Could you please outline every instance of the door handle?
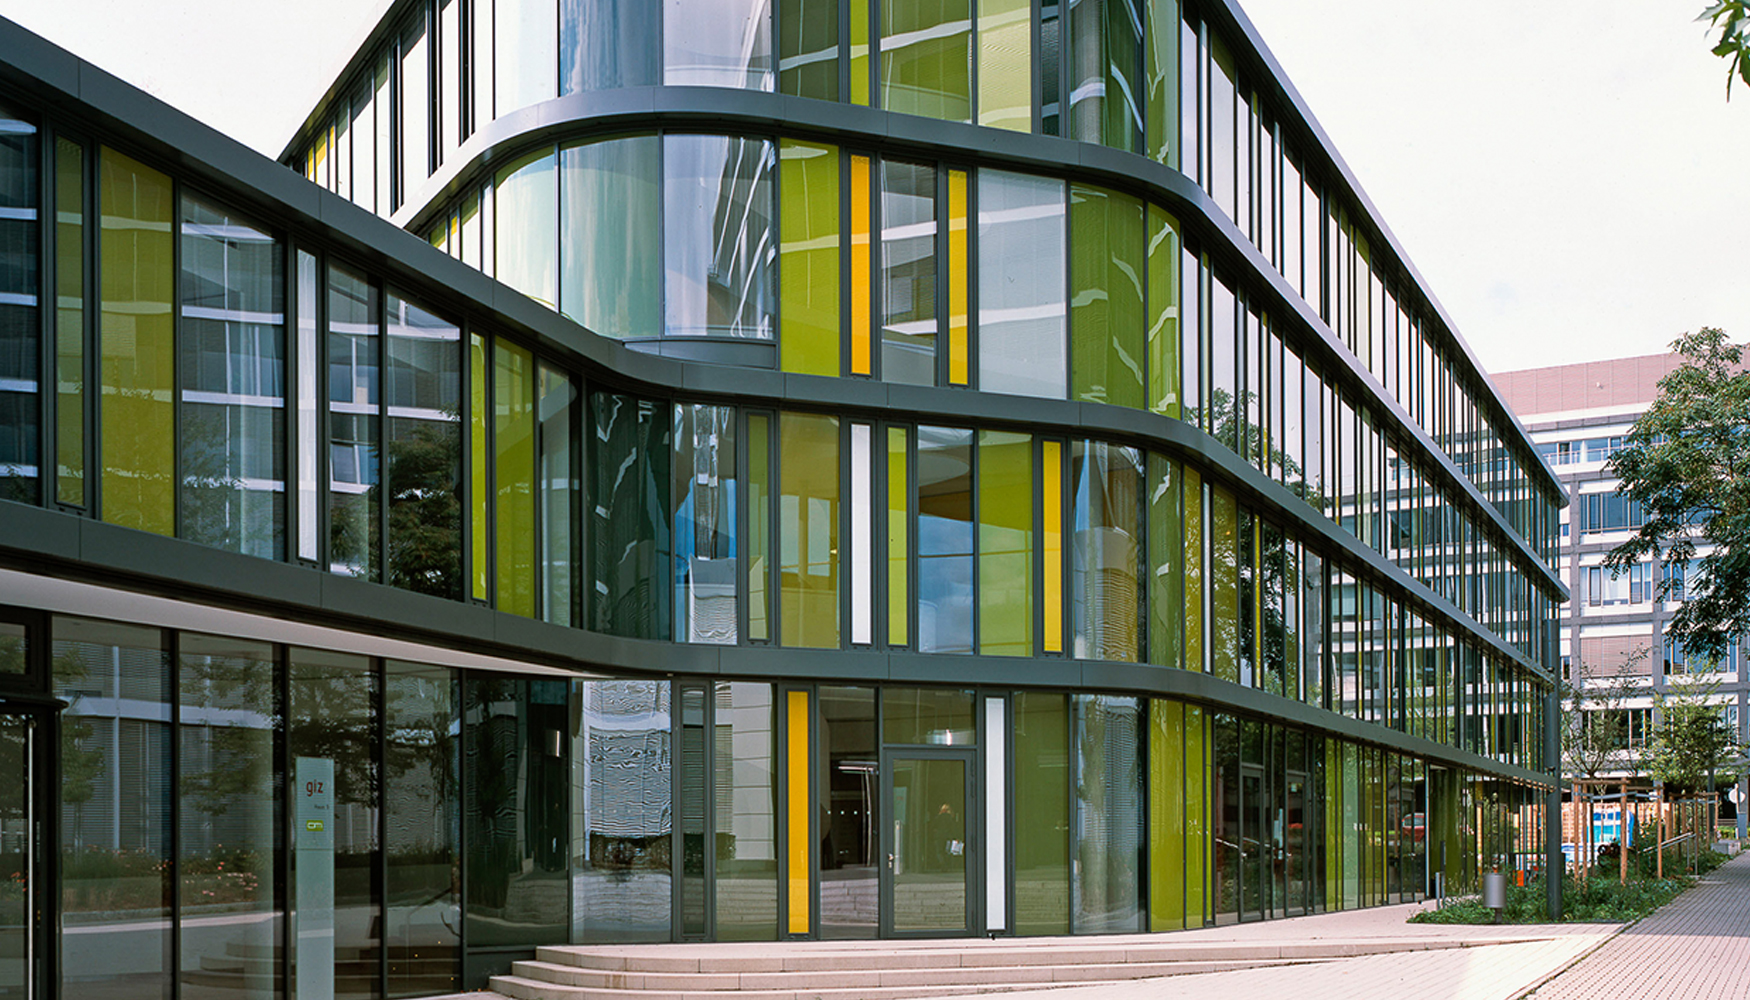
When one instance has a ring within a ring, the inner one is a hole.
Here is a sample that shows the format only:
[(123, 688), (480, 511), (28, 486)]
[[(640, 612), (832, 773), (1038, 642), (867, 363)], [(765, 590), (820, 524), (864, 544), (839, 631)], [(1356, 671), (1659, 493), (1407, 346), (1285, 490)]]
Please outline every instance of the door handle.
[(894, 869), (895, 859), (896, 861), (895, 854), (889, 852), (886, 857), (887, 861), (887, 866), (890, 872)]

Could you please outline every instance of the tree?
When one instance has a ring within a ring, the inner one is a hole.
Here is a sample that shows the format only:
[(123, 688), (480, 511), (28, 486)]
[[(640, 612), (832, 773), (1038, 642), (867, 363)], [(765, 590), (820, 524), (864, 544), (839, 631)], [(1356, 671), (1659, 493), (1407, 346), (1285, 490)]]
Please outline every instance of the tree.
[(1728, 60), (1727, 91), (1728, 101), (1734, 74), (1750, 87), (1750, 0), (1722, 0), (1708, 6), (1697, 19), (1720, 29), (1720, 39), (1711, 52), (1715, 55)]
[(1710, 703), (1717, 683), (1690, 680), (1674, 684), (1664, 692), (1655, 695), (1656, 719), (1647, 754), (1648, 769), (1652, 776), (1670, 788), (1689, 791), (1705, 790), (1717, 778), (1734, 780), (1743, 768), (1746, 748), (1726, 719), (1721, 705)]
[[(1617, 491), (1639, 506), (1645, 519), (1633, 538), (1612, 550), (1606, 563), (1619, 572), (1652, 555), (1670, 562), (1692, 562), (1686, 594), (1676, 594), (1677, 581), (1668, 577), (1658, 586), (1660, 600), (1685, 599), (1665, 630), (1689, 654), (1717, 660), (1750, 629), (1750, 375), (1742, 364), (1742, 346), (1729, 343), (1721, 329), (1705, 328), (1674, 341), (1672, 347), (1687, 360), (1660, 381), (1657, 400), (1635, 423), (1623, 448), (1609, 459), (1609, 472), (1621, 480)], [(1713, 549), (1696, 561), (1697, 540), (1712, 542)]]

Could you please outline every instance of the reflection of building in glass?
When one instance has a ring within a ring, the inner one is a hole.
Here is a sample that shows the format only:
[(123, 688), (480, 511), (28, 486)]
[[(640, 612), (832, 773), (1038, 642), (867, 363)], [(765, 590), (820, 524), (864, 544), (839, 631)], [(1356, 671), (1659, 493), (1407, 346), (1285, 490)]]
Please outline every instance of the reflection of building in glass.
[[(1480, 870), (1544, 865), (1556, 543), (1560, 490), (1254, 32), (1226, 0), (1024, 6), (879, 0), (842, 19), (838, 0), (398, 0), (274, 164), (248, 154), (5, 22), (0, 23), (0, 738), (0, 767), (59, 780), (0, 784), (0, 869), (60, 889), (39, 921), (0, 887), (0, 942), (39, 943), (37, 962), (0, 953), (0, 972), (78, 995), (393, 998), (484, 986), (550, 944), (1141, 932), (1266, 919), (1471, 890)], [(46, 816), (48, 856), (14, 832)]]

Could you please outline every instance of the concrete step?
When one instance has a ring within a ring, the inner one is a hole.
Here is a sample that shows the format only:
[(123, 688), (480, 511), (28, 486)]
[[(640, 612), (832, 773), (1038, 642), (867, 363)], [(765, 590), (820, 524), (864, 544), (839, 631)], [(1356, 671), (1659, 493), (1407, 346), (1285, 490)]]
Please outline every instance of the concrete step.
[(780, 990), (805, 991), (838, 988), (871, 988), (951, 985), (972, 988), (1002, 985), (1042, 985), (1137, 979), (1224, 971), (1292, 963), (1282, 960), (1160, 962), (991, 965), (962, 967), (882, 968), (841, 968), (805, 971), (718, 973), (662, 973), (611, 971), (538, 961), (513, 962), (511, 976), (563, 986), (686, 994), (713, 992), (745, 996), (748, 991)]
[[(635, 989), (560, 985), (513, 975), (491, 977), (491, 989), (515, 1000), (673, 1000), (901, 1000), (919, 998), (965, 996), (968, 992), (993, 993), (1040, 988), (1040, 983), (991, 984), (969, 988), (966, 984), (875, 987), (834, 987), (791, 989), (747, 989), (735, 991), (657, 992)], [(1072, 983), (1077, 986), (1119, 985), (1117, 981), (1082, 980)]]

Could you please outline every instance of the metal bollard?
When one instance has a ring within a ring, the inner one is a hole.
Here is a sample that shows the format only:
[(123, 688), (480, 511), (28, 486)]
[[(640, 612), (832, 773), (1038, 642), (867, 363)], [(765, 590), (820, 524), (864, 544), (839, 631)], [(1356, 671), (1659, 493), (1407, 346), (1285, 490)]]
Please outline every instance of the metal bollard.
[(1483, 875), (1483, 905), (1494, 911), (1494, 921), (1499, 924), (1501, 912), (1506, 906), (1507, 876), (1503, 872), (1490, 872)]

